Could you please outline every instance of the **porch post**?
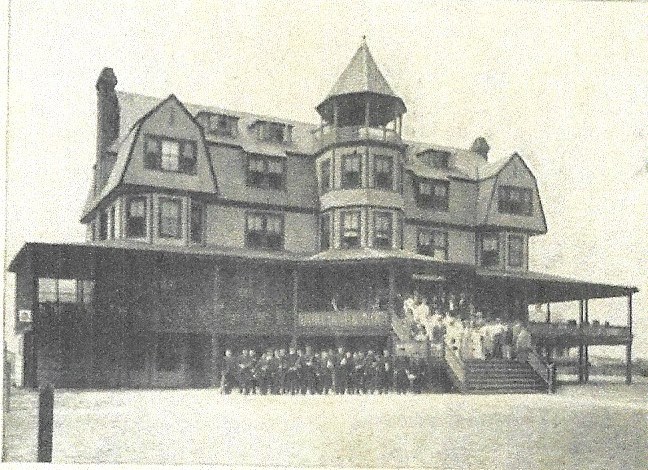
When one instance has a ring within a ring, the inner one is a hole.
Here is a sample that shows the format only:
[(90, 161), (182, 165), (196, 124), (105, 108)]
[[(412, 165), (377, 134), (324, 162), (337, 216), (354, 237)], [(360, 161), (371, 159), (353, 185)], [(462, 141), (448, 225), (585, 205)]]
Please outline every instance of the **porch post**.
[(297, 345), (297, 341), (299, 324), (299, 318), (298, 314), (299, 308), (298, 296), (299, 294), (299, 281), (300, 279), (298, 267), (294, 267), (292, 274), (292, 300), (293, 320), (292, 337), (291, 344)]
[[(584, 358), (584, 346), (581, 338), (579, 341), (579, 346), (578, 371), (578, 383), (581, 384), (584, 382), (584, 372), (583, 368)], [(584, 319), (584, 301), (580, 299), (579, 304), (579, 328), (582, 328)]]
[[(219, 321), (212, 323), (211, 350), (211, 371), (209, 383), (212, 387), (220, 387), (220, 369), (221, 357), (219, 336), (217, 331), (221, 323), (220, 321)], [(221, 299), (220, 288), (220, 267), (217, 263), (214, 267), (213, 276), (213, 292), (212, 297), (214, 301), (214, 317), (219, 320), (221, 319), (222, 314), (220, 306)]]
[[(588, 344), (584, 344), (584, 380), (586, 383), (589, 382), (589, 375), (590, 371), (589, 360), (589, 348)], [(584, 315), (586, 324), (589, 325), (589, 299), (585, 299), (584, 308), (585, 306)]]
[(546, 324), (551, 322), (551, 310), (550, 303), (547, 303)]
[(396, 275), (394, 266), (389, 266), (389, 304), (388, 304), (390, 319), (390, 324), (396, 312), (396, 281), (395, 279)]
[(632, 382), (632, 325), (633, 321), (632, 310), (632, 292), (629, 292), (627, 296), (628, 313), (627, 324), (629, 331), (629, 337), (628, 341), (626, 345), (626, 384), (630, 385)]

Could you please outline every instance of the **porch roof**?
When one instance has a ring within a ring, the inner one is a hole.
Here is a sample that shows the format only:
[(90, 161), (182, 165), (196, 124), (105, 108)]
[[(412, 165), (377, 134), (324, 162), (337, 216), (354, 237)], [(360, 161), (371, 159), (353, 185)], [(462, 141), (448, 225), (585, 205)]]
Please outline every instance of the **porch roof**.
[(499, 271), (476, 267), (476, 274), (478, 281), (486, 285), (492, 286), (511, 287), (524, 291), (529, 303), (542, 303), (571, 301), (585, 299), (624, 297), (629, 294), (639, 292), (636, 287), (606, 284), (573, 279), (544, 273), (529, 271)]
[[(368, 263), (391, 264), (441, 273), (457, 272), (467, 279), (473, 279), (482, 287), (514, 289), (523, 291), (529, 303), (558, 302), (594, 298), (624, 297), (639, 290), (635, 287), (590, 282), (530, 271), (513, 272), (492, 270), (465, 264), (442, 262), (416, 253), (403, 250), (381, 250), (366, 248), (343, 250), (330, 250), (315, 255), (212, 246), (192, 246), (154, 245), (142, 242), (107, 243), (26, 243), (9, 264), (9, 271), (16, 272), (29, 267), (41, 277), (86, 278), (90, 273), (88, 267), (94, 258), (103, 260), (118, 259), (123, 255), (140, 253), (144, 255), (177, 257), (187, 259), (230, 259), (307, 266)], [(37, 261), (37, 266), (32, 265), (32, 261)]]

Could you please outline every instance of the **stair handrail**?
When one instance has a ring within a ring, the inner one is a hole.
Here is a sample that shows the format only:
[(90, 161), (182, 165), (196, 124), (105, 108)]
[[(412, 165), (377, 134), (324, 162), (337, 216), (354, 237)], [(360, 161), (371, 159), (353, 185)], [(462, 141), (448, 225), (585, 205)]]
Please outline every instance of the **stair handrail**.
[(456, 352), (450, 347), (444, 344), (444, 353), (445, 361), (452, 373), (456, 378), (461, 388), (465, 387), (466, 381), (466, 377), (465, 366), (462, 360)]
[(553, 393), (555, 389), (555, 368), (553, 364), (545, 362), (536, 351), (529, 351), (527, 362), (532, 368), (543, 380), (546, 384), (549, 393)]

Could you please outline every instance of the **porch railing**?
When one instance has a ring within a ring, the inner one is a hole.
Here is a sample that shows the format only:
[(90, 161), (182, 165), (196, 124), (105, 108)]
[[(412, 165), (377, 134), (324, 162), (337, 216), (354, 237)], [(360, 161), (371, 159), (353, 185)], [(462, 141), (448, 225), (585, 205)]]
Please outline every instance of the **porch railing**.
[(631, 332), (629, 327), (593, 323), (579, 325), (575, 323), (555, 323), (529, 322), (529, 331), (536, 341), (567, 346), (571, 345), (588, 344), (623, 344), (627, 342), (631, 339)]
[(390, 316), (388, 312), (382, 311), (349, 310), (335, 311), (299, 312), (296, 319), (297, 327), (303, 330), (323, 331), (338, 332), (343, 333), (347, 331), (370, 332), (381, 332), (385, 334), (389, 334), (390, 324)]
[(528, 358), (528, 363), (531, 367), (543, 380), (546, 383), (548, 392), (552, 394), (555, 390), (555, 369), (553, 364), (548, 364), (534, 351), (530, 351)]

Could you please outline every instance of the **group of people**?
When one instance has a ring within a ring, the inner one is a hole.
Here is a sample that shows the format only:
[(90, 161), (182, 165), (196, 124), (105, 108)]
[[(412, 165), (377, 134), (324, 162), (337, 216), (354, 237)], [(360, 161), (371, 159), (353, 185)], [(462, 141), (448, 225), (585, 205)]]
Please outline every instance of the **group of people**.
[(507, 322), (492, 314), (485, 315), (475, 309), (472, 303), (467, 300), (465, 296), (451, 297), (448, 309), (444, 312), (436, 303), (432, 310), (425, 297), (421, 297), (415, 292), (404, 301), (403, 314), (411, 329), (411, 338), (420, 341), (429, 341), (433, 349), (449, 348), (456, 352), (465, 360), (516, 359), (521, 362), (526, 362), (533, 347), (532, 337), (520, 319), (511, 322)]
[(391, 356), (389, 350), (375, 352), (371, 350), (361, 351), (349, 351), (341, 347), (336, 350), (331, 349), (314, 352), (311, 346), (307, 346), (303, 349), (292, 348), (268, 350), (259, 355), (253, 350), (242, 349), (236, 356), (231, 349), (225, 350), (221, 378), (221, 392), (227, 394), (237, 390), (244, 394), (370, 394), (419, 392), (423, 390), (427, 381), (427, 369), (425, 360)]

